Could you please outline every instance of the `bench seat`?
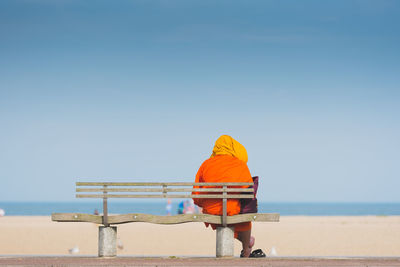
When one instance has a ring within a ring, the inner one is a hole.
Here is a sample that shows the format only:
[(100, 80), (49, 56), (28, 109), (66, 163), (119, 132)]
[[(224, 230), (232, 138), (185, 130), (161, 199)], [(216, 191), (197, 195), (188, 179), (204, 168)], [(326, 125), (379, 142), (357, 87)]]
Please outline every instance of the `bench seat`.
[[(205, 214), (185, 214), (169, 216), (164, 216), (147, 214), (137, 213), (129, 213), (131, 214), (108, 215), (108, 223), (112, 225), (137, 222), (143, 222), (157, 224), (177, 224), (193, 222), (203, 222), (217, 224), (221, 224), (221, 216)], [(227, 216), (227, 225), (245, 222), (278, 222), (280, 217), (278, 213), (250, 213), (246, 214), (240, 214), (231, 216)], [(91, 223), (102, 224), (103, 220), (103, 215), (96, 215), (80, 213), (52, 213), (52, 221), (63, 222), (87, 222)]]

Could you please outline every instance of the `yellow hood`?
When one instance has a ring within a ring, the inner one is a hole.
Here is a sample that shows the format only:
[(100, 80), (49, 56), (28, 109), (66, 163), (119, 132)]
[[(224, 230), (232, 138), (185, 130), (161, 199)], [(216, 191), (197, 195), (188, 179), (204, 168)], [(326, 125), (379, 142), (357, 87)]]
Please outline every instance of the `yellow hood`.
[(237, 158), (242, 161), (246, 162), (247, 164), (248, 158), (247, 152), (244, 146), (230, 136), (226, 135), (221, 135), (223, 136), (219, 137), (215, 143), (211, 157), (213, 157), (217, 155), (230, 155)]

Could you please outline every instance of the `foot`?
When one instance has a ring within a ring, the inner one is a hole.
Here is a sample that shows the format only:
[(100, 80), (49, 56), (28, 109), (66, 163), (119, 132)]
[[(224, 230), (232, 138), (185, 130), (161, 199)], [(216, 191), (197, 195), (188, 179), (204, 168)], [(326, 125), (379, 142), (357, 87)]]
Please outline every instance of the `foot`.
[(242, 258), (247, 258), (249, 257), (251, 253), (251, 249), (249, 248), (242, 250), (240, 256)]
[(240, 257), (249, 257), (252, 251), (252, 247), (253, 247), (255, 243), (255, 239), (252, 235), (250, 238), (249, 246), (241, 251), (241, 253)]

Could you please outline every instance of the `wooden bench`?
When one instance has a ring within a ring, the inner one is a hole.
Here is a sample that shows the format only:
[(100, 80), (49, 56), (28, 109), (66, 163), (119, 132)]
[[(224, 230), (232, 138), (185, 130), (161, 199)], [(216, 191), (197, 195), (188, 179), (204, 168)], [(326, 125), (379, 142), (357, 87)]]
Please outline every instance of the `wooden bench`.
[[(76, 198), (99, 198), (103, 199), (103, 214), (99, 215), (76, 213), (52, 213), (52, 220), (59, 222), (89, 222), (103, 225), (99, 227), (99, 234), (98, 253), (99, 257), (111, 257), (116, 256), (117, 227), (112, 225), (135, 222), (143, 222), (159, 224), (176, 224), (192, 222), (204, 222), (222, 225), (216, 229), (216, 257), (233, 257), (234, 235), (233, 228), (228, 225), (244, 222), (279, 222), (279, 213), (262, 213), (240, 214), (232, 216), (227, 216), (227, 199), (233, 199), (253, 198), (253, 188), (244, 188), (239, 186), (249, 186), (253, 183), (188, 183), (184, 182), (162, 183), (144, 183), (138, 182), (134, 183), (114, 182), (76, 182)], [(115, 215), (109, 215), (108, 210), (108, 198), (210, 198), (221, 199), (223, 207), (223, 212), (222, 216), (203, 214), (183, 214), (171, 216), (162, 216), (147, 214), (136, 213)]]

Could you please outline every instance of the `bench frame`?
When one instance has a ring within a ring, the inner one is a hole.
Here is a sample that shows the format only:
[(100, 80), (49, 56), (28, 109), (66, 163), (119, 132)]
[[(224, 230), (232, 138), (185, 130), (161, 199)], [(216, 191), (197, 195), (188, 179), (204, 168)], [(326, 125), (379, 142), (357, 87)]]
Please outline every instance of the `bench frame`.
[[(216, 224), (220, 224), (222, 227), (217, 227), (216, 236), (216, 257), (233, 257), (234, 233), (233, 228), (229, 225), (237, 223), (254, 221), (265, 222), (279, 222), (279, 213), (259, 213), (241, 214), (230, 216), (227, 215), (227, 199), (246, 199), (253, 198), (254, 191), (252, 187), (253, 183), (188, 183), (184, 182), (166, 183), (154, 183), (138, 182), (134, 183), (102, 182), (76, 182), (76, 198), (99, 198), (103, 199), (103, 215), (98, 215), (75, 213), (52, 213), (52, 220), (59, 222), (89, 222), (103, 225), (99, 227), (99, 240), (98, 253), (99, 257), (112, 257), (116, 256), (117, 227), (112, 225), (134, 222), (146, 222), (158, 224), (175, 224), (191, 222), (204, 222)], [(208, 198), (221, 199), (223, 208), (221, 216), (205, 214), (185, 214), (170, 216), (161, 216), (137, 213), (116, 215), (109, 215), (108, 210), (108, 198)]]

